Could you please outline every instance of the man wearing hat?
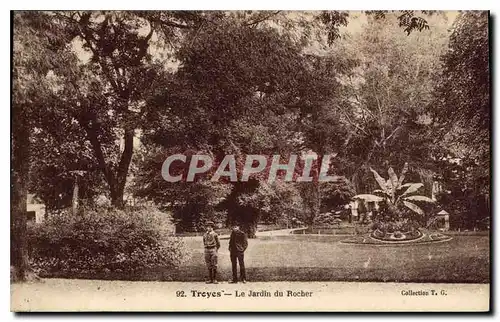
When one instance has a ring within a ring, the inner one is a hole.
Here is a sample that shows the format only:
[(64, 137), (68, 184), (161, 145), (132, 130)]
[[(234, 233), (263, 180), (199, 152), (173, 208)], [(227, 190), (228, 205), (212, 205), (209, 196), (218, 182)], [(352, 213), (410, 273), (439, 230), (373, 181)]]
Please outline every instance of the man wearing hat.
[(219, 247), (220, 249), (220, 244), (219, 239), (217, 233), (213, 230), (214, 224), (211, 220), (206, 223), (207, 230), (203, 237), (205, 261), (207, 265), (209, 273), (209, 279), (206, 283), (211, 283), (218, 284), (216, 279), (217, 269), (217, 263), (218, 259), (217, 254)]
[(240, 269), (240, 278), (242, 283), (246, 283), (246, 276), (244, 260), (244, 252), (248, 245), (247, 237), (245, 233), (241, 231), (238, 224), (234, 224), (232, 232), (230, 236), (229, 247), (230, 254), (230, 258), (232, 263), (232, 270), (233, 278), (230, 283), (238, 283), (237, 272), (237, 262), (239, 263)]

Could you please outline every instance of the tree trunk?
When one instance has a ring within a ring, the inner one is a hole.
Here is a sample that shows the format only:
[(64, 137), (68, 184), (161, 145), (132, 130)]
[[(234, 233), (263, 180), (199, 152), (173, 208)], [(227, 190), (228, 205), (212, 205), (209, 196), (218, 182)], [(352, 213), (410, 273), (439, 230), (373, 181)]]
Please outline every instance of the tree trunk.
[[(25, 281), (27, 278), (27, 274), (29, 267), (27, 248), (26, 228), (27, 220), (26, 211), (27, 192), (25, 179), (22, 172), (23, 165), (18, 163), (23, 163), (22, 161), (13, 163), (12, 186), (11, 207), (11, 265), (13, 270), (11, 279), (14, 281)], [(13, 150), (17, 150), (15, 147)]]
[(76, 216), (78, 211), (78, 199), (79, 191), (78, 180), (78, 176), (76, 176), (74, 182), (73, 192), (72, 201), (72, 210), (73, 216)]
[(18, 106), (18, 111), (13, 110), (14, 113), (12, 123), (12, 156), (11, 217), (11, 224), (10, 228), (11, 240), (11, 281), (25, 281), (37, 278), (30, 268), (28, 257), (27, 222), (27, 189), (29, 170), (29, 130), (27, 124), (27, 119)]
[(124, 206), (124, 187), (121, 187), (121, 190), (118, 183), (114, 180), (113, 179), (112, 183), (108, 183), (110, 187), (111, 205), (121, 210)]
[(124, 143), (124, 148), (121, 154), (119, 163), (116, 168), (112, 167), (106, 160), (103, 153), (102, 146), (97, 134), (97, 129), (95, 125), (95, 120), (92, 122), (80, 115), (80, 123), (87, 133), (89, 140), (91, 144), (100, 169), (104, 175), (105, 179), (109, 186), (111, 201), (112, 206), (119, 208), (124, 208), (124, 193), (127, 176), (133, 153), (133, 141), (135, 129), (131, 128), (125, 128), (123, 141)]
[(321, 191), (320, 182), (317, 182), (315, 187), (316, 197), (316, 204), (315, 209), (314, 218), (318, 217), (321, 212)]
[(257, 226), (257, 222), (247, 222), (243, 224), (242, 230), (246, 233), (248, 238), (252, 238), (250, 239), (256, 238)]
[(112, 194), (112, 205), (118, 208), (123, 208), (125, 205), (124, 196), (124, 192), (128, 173), (133, 154), (133, 147), (134, 129), (125, 128), (124, 141), (124, 149), (121, 155), (121, 157), (116, 173), (115, 177), (114, 188), (111, 192)]
[(320, 213), (321, 203), (320, 186), (319, 188), (320, 183), (316, 181), (317, 182), (311, 182), (311, 193), (310, 212), (306, 222), (309, 227), (312, 227), (315, 219)]
[(242, 229), (247, 235), (248, 238), (256, 238), (257, 225), (259, 221), (260, 210), (250, 206), (243, 206), (239, 204), (238, 200), (240, 196), (246, 193), (255, 193), (260, 183), (256, 180), (250, 180), (247, 182), (238, 182), (234, 183), (231, 192), (224, 203), (228, 213), (228, 224), (231, 225), (236, 223), (240, 225)]

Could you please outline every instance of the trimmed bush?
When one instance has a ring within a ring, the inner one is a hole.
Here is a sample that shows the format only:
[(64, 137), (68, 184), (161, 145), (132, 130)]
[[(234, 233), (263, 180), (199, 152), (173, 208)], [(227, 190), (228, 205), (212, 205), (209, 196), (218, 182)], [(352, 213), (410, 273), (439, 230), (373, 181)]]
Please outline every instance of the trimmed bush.
[(43, 223), (31, 226), (29, 230), (30, 256), (33, 267), (39, 271), (47, 273), (64, 271), (81, 273), (92, 272), (130, 272), (146, 268), (160, 267), (169, 267), (174, 268), (181, 264), (186, 257), (186, 249), (181, 239), (173, 236), (174, 228), (170, 215), (163, 213), (151, 206), (140, 206), (119, 210), (110, 208), (86, 209), (79, 215), (75, 216), (69, 211), (53, 216)]
[(315, 217), (313, 221), (313, 226), (316, 227), (321, 227), (330, 228), (339, 227), (339, 224), (343, 223), (341, 218), (345, 218), (347, 217), (346, 213), (341, 211), (342, 212), (329, 212), (321, 213), (316, 216)]

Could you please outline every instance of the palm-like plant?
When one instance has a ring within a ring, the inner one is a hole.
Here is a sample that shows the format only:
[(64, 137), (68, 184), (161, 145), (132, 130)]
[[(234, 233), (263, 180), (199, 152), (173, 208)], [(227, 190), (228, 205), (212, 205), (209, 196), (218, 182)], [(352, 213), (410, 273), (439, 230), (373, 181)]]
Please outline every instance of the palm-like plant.
[(374, 177), (381, 189), (374, 190), (374, 193), (380, 194), (381, 196), (370, 194), (357, 195), (352, 198), (357, 199), (361, 199), (366, 201), (379, 200), (385, 200), (389, 210), (395, 210), (405, 207), (420, 215), (424, 215), (424, 211), (414, 203), (414, 201), (421, 202), (434, 203), (434, 200), (425, 196), (414, 194), (424, 185), (421, 183), (409, 183), (403, 184), (406, 173), (408, 170), (408, 165), (406, 162), (399, 177), (399, 179), (392, 167), (388, 169), (389, 178), (386, 180), (373, 169), (371, 167), (370, 169), (374, 175)]

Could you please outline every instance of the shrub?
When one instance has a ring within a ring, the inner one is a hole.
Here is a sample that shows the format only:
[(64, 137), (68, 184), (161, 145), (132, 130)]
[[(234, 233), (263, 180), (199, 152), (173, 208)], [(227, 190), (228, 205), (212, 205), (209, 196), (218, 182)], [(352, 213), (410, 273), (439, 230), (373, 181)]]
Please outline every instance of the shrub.
[(75, 216), (69, 211), (51, 217), (42, 224), (31, 226), (28, 233), (30, 244), (30, 257), (34, 268), (44, 272), (63, 271), (84, 272), (119, 271), (124, 272), (160, 266), (173, 268), (181, 264), (186, 256), (186, 250), (182, 240), (173, 236), (173, 226), (169, 215), (161, 212), (151, 206), (140, 206), (119, 210), (110, 208), (86, 209), (79, 215)]
[(333, 212), (324, 212), (326, 213), (321, 213), (316, 216), (313, 221), (313, 226), (318, 227), (337, 227), (338, 225), (338, 220), (341, 214), (337, 214)]

